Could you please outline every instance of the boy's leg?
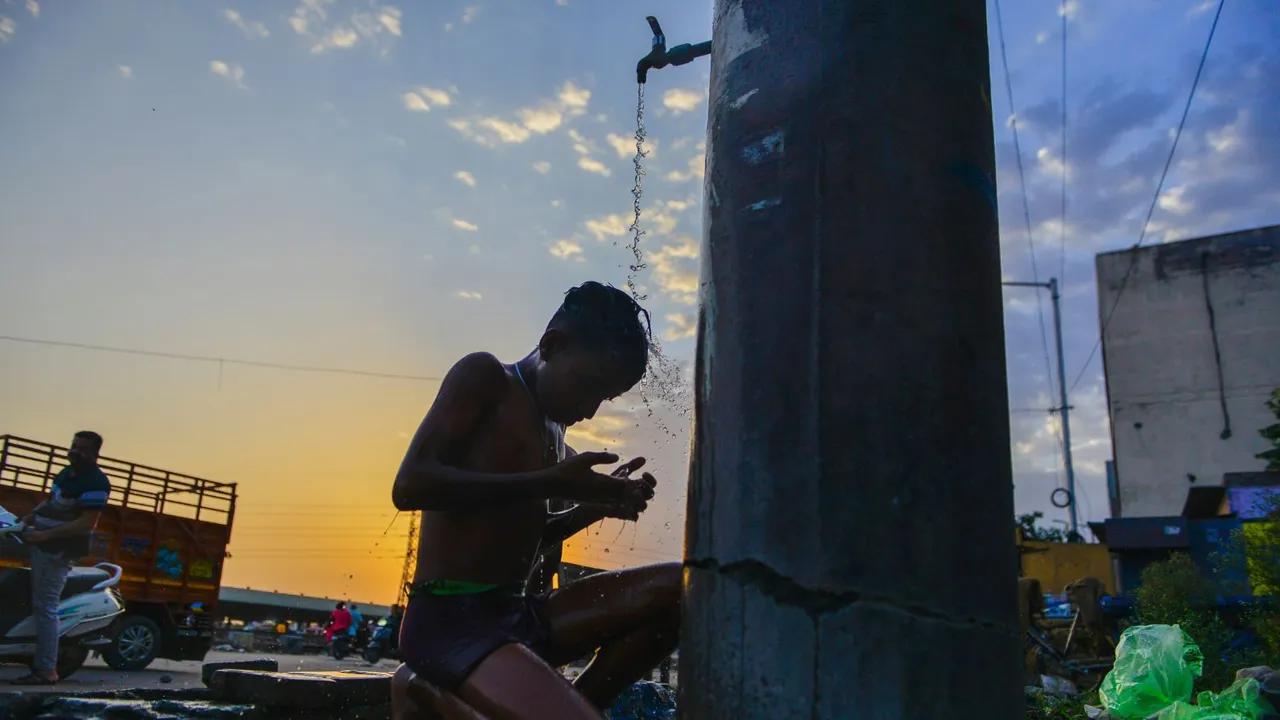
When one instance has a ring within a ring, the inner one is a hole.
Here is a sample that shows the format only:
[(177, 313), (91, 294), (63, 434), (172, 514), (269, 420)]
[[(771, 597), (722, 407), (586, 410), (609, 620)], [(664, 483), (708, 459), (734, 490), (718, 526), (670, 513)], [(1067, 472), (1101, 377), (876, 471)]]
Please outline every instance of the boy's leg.
[(499, 648), (477, 666), (458, 689), (456, 695), (484, 717), (494, 720), (541, 720), (551, 718), (558, 720), (603, 720), (601, 711), (570, 685), (559, 671), (551, 667), (526, 646), (513, 643)]
[(608, 707), (623, 690), (646, 675), (677, 648), (678, 640), (683, 569), (679, 562), (592, 575), (551, 593), (542, 608), (551, 627), (553, 661), (570, 661), (598, 650), (592, 662), (573, 685), (599, 708)]

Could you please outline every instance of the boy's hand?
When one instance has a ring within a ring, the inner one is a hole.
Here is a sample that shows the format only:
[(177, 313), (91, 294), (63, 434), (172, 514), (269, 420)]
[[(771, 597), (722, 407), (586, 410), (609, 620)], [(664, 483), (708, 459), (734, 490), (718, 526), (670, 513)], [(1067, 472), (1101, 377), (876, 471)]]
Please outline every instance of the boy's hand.
[(627, 479), (632, 483), (627, 490), (627, 496), (620, 502), (616, 504), (610, 504), (605, 510), (605, 517), (631, 521), (636, 521), (641, 513), (646, 510), (648, 501), (654, 497), (656, 485), (656, 479), (651, 473), (644, 473), (639, 480), (631, 480), (630, 474), (644, 465), (646, 461), (644, 457), (637, 457), (620, 466), (613, 471), (612, 476)]
[(647, 501), (653, 498), (656, 481), (647, 472), (642, 479), (631, 479), (629, 474), (644, 464), (644, 458), (636, 458), (618, 467), (607, 476), (593, 469), (599, 465), (617, 462), (618, 456), (611, 453), (590, 452), (578, 454), (558, 464), (553, 470), (569, 484), (564, 498), (584, 503), (613, 506), (636, 516), (647, 507)]

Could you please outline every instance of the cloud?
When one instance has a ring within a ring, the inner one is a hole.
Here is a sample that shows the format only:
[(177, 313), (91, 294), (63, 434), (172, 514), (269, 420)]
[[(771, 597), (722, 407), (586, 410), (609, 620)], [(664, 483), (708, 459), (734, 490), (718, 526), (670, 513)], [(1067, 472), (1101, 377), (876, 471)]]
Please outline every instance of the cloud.
[(705, 153), (700, 153), (693, 157), (688, 161), (686, 170), (682, 171), (678, 170), (674, 170), (667, 173), (665, 177), (668, 181), (677, 182), (687, 182), (696, 178), (700, 180), (704, 178), (705, 170)]
[(654, 281), (662, 293), (673, 301), (687, 305), (696, 305), (699, 286), (698, 267), (699, 247), (692, 237), (682, 236), (675, 238), (678, 244), (666, 245), (649, 255), (649, 261)]
[(610, 214), (598, 218), (586, 220), (584, 227), (601, 243), (611, 236), (621, 236), (626, 234), (631, 224), (631, 219), (627, 218), (620, 214)]
[(457, 298), (458, 297), (465, 300), (477, 301), (482, 299), (482, 294), (475, 291), (461, 290), (456, 293)]
[(612, 171), (600, 161), (590, 157), (583, 156), (578, 159), (577, 164), (583, 170), (606, 177), (611, 176)]
[(455, 218), (451, 222), (453, 226), (459, 229), (471, 232), (475, 232), (479, 229), (478, 226), (465, 220)]
[(391, 42), (402, 35), (402, 13), (399, 8), (391, 5), (377, 6), (370, 2), (368, 9), (356, 10), (342, 19), (331, 17), (330, 11), (335, 4), (335, 0), (302, 0), (289, 20), (290, 27), (299, 35), (312, 39), (311, 53), (319, 54), (335, 49), (350, 49), (362, 43), (378, 48), (383, 57), (389, 53)]
[(551, 164), (546, 161), (538, 161), (531, 164), (534, 170), (544, 175), (549, 173), (551, 169)]
[(16, 22), (7, 16), (0, 15), (0, 43), (7, 43), (16, 33)]
[(462, 23), (470, 23), (476, 18), (479, 13), (481, 8), (478, 6), (469, 6), (464, 9), (461, 18)]
[(270, 34), (268, 28), (262, 22), (256, 21), (246, 21), (243, 17), (240, 12), (232, 8), (226, 8), (223, 13), (223, 17), (230, 23), (238, 28), (246, 35), (252, 37), (267, 38)]
[(392, 35), (398, 37), (402, 36), (402, 13), (398, 8), (391, 6), (383, 8), (377, 17), (378, 21), (384, 28), (388, 32)]
[(402, 101), (406, 109), (415, 112), (428, 112), (434, 107), (444, 107), (452, 104), (452, 97), (445, 91), (423, 86), (402, 94)]
[(559, 6), (567, 6), (568, 4), (568, 0), (556, 0), (556, 4)]
[(665, 316), (668, 326), (663, 334), (664, 340), (673, 341), (693, 337), (696, 335), (697, 327), (695, 322), (688, 313), (670, 313)]
[(557, 92), (557, 98), (562, 106), (569, 109), (571, 114), (578, 115), (585, 113), (592, 95), (591, 91), (577, 86), (571, 81), (566, 81)]
[(35, 0), (26, 0), (25, 6), (29, 14), (34, 18), (38, 18), (41, 10), (39, 3)]
[(671, 88), (664, 93), (662, 101), (664, 106), (676, 115), (693, 110), (700, 105), (706, 93), (687, 89), (677, 88)]
[(622, 433), (633, 427), (635, 423), (631, 418), (612, 411), (602, 410), (594, 417), (571, 426), (566, 431), (566, 441), (578, 451), (588, 451), (601, 448), (609, 448), (613, 449), (625, 447), (626, 443), (621, 437)]
[(513, 117), (487, 116), (460, 118), (450, 121), (450, 126), (477, 144), (488, 147), (496, 147), (502, 144), (517, 144), (525, 142), (535, 135), (546, 135), (560, 128), (568, 117), (585, 114), (591, 95), (590, 91), (579, 87), (568, 80), (557, 89), (553, 98), (542, 101), (531, 106), (519, 108), (512, 113)]
[[(606, 141), (614, 150), (620, 159), (630, 159), (634, 157), (636, 153), (636, 141), (634, 136), (626, 136), (613, 133), (609, 133), (606, 137)], [(646, 140), (644, 147), (646, 154), (652, 158), (655, 153), (657, 145), (656, 141), (650, 140)]]
[(558, 258), (565, 260), (571, 260), (583, 261), (583, 250), (580, 244), (576, 240), (570, 239), (559, 239), (550, 247), (550, 254)]
[(125, 79), (133, 79), (133, 67), (126, 65), (118, 65), (117, 70), (120, 76)]
[(1041, 31), (1036, 34), (1035, 38), (1035, 42), (1040, 45), (1047, 43), (1049, 38), (1049, 33), (1046, 31)]
[(246, 88), (243, 82), (245, 72), (242, 66), (230, 64), (220, 60), (214, 60), (209, 63), (210, 71), (214, 74), (228, 79), (239, 88)]
[(476, 187), (477, 182), (474, 176), (469, 172), (465, 170), (461, 170), (454, 174), (454, 177), (464, 184), (470, 187)]

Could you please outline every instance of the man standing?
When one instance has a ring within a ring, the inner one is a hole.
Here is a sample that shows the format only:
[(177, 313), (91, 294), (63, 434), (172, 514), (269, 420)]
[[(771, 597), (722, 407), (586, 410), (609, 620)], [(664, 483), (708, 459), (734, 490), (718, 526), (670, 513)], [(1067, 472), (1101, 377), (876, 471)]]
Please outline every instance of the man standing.
[(69, 463), (53, 480), (50, 497), (23, 520), (30, 529), (22, 537), (30, 548), (32, 603), (36, 634), (36, 652), (31, 674), (12, 681), (15, 685), (52, 685), (60, 680), (56, 671), (59, 634), (58, 607), (68, 574), (78, 560), (89, 554), (92, 533), (102, 510), (106, 506), (111, 488), (108, 479), (96, 463), (104, 439), (93, 431), (82, 431), (75, 434), (67, 455)]

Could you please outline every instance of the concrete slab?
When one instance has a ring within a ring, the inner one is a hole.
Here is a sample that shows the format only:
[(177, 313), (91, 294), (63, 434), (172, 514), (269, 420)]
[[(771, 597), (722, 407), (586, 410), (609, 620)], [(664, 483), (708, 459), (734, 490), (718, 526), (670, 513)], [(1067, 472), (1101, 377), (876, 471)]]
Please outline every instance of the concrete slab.
[(372, 672), (307, 672), (285, 673), (227, 669), (215, 672), (211, 679), (210, 690), (214, 698), (221, 702), (252, 704), (262, 707), (325, 710), (331, 711), (360, 706), (389, 704), (391, 674)]

